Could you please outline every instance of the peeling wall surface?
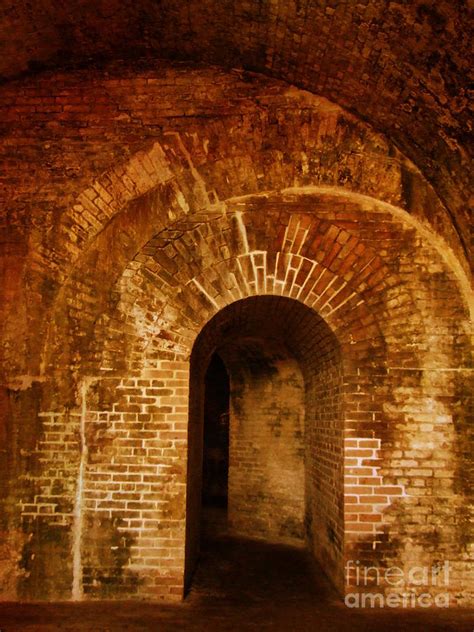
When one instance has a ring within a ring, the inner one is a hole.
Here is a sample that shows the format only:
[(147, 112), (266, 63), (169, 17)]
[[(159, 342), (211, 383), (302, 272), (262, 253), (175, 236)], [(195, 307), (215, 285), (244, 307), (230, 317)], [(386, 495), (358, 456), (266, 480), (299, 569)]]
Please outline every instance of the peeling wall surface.
[[(72, 2), (67, 17), (38, 10), (31, 36), (37, 54), (11, 54), (12, 42), (6, 37), (0, 91), (0, 600), (183, 599), (199, 554), (203, 442), (204, 378), (212, 354), (219, 353), (230, 378), (229, 522), (234, 531), (252, 537), (303, 542), (342, 594), (359, 589), (356, 572), (345, 573), (348, 560), (383, 569), (439, 568), (449, 562), (449, 585), (431, 585), (431, 592), (448, 592), (453, 606), (473, 604), (472, 461), (472, 301), (468, 247), (467, 116), (462, 75), (465, 26), (460, 17), (462, 3), (390, 3), (388, 14), (380, 17), (384, 3), (259, 3), (260, 16), (244, 15), (242, 3), (234, 2), (232, 48), (224, 55), (216, 29), (229, 18), (214, 2), (165, 2), (135, 58), (120, 58), (117, 41), (134, 46), (144, 26), (130, 3), (99, 3), (95, 18), (80, 19), (89, 2)], [(414, 58), (394, 45), (393, 25), (400, 20), (412, 29)], [(195, 26), (179, 54), (171, 40), (171, 24), (182, 34), (186, 16), (195, 11)], [(388, 592), (427, 592), (407, 571), (403, 584), (380, 586)], [(24, 24), (26, 3), (0, 17), (17, 25)], [(446, 47), (435, 55), (426, 38), (436, 30)], [(111, 17), (107, 37), (83, 39)], [(353, 36), (333, 49), (334, 29)], [(67, 46), (59, 25), (78, 43), (75, 54)], [(369, 103), (373, 80), (385, 86)], [(320, 15), (322, 35), (314, 35), (314, 19)], [(291, 50), (306, 58), (301, 70)], [(146, 16), (157, 10), (141, 0)], [(273, 33), (265, 49), (258, 43)]]

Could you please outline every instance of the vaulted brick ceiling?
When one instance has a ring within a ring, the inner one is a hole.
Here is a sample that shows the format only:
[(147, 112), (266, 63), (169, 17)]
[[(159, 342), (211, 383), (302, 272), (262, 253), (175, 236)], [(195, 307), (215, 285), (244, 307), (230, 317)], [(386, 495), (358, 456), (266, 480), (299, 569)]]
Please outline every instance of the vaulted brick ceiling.
[(41, 69), (97, 63), (102, 60), (163, 57), (245, 68), (268, 74), (327, 97), (354, 112), (388, 135), (419, 167), (432, 183), (449, 210), (466, 249), (469, 224), (469, 136), (473, 125), (468, 98), (473, 16), (467, 1), (455, 0), (203, 0), (3, 0), (0, 12), (0, 78), (10, 79), (25, 72), (36, 72)]

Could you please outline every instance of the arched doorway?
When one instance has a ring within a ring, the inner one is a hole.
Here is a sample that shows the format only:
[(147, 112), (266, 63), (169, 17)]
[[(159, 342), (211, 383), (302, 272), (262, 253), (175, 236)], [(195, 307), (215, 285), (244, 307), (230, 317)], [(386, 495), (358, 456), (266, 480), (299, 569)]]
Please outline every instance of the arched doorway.
[(232, 533), (277, 542), (305, 543), (336, 584), (341, 584), (343, 561), (343, 474), (342, 367), (340, 348), (335, 336), (323, 319), (312, 310), (294, 299), (265, 295), (236, 301), (222, 310), (207, 323), (196, 340), (191, 357), (189, 442), (187, 498), (186, 582), (188, 587), (198, 558), (202, 515), (201, 499), (206, 473), (205, 413), (212, 405), (209, 401), (209, 377), (217, 364), (216, 353), (229, 377), (229, 451), (227, 513), (228, 528)]

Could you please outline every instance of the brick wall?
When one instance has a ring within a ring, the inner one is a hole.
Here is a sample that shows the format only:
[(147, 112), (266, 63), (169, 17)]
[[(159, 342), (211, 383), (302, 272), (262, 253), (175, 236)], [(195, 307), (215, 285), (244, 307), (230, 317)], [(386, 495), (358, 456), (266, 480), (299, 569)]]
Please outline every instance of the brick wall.
[(343, 479), (344, 471), (344, 413), (350, 411), (350, 405), (343, 411), (343, 370), (340, 351), (336, 341), (331, 339), (330, 332), (325, 331), (326, 336), (332, 344), (318, 349), (317, 340), (311, 344), (309, 358), (306, 399), (306, 452), (305, 459), (307, 464), (306, 481), (307, 497), (306, 530), (310, 549), (339, 589), (343, 590), (341, 579), (341, 569), (347, 525), (345, 524)]
[(178, 599), (182, 597), (183, 587), (186, 456), (188, 401), (188, 372), (186, 363), (164, 361), (157, 364), (147, 379), (105, 379), (91, 386), (86, 411), (87, 462), (83, 474), (83, 514), (81, 518), (85, 537), (81, 550), (83, 592), (87, 595), (101, 598), (137, 595), (157, 599)]
[(334, 581), (340, 585), (343, 570), (344, 514), (342, 469), (343, 463), (342, 365), (337, 341), (323, 320), (296, 300), (266, 295), (234, 302), (215, 316), (201, 332), (193, 352), (194, 366), (203, 366), (210, 351), (216, 348), (226, 364), (231, 382), (229, 497), (228, 517), (231, 528), (239, 533), (276, 540), (303, 539)]
[[(185, 70), (165, 66), (158, 71), (113, 70), (109, 73), (55, 73), (1, 87), (2, 108), (2, 200), (6, 208), (1, 217), (5, 252), (0, 270), (11, 280), (23, 273), (29, 282), (20, 290), (21, 282), (3, 284), (8, 300), (2, 301), (3, 316), (5, 369), (12, 378), (21, 373), (39, 375), (42, 364), (57, 366), (60, 353), (62, 363), (74, 365), (76, 354), (83, 354), (84, 334), (78, 349), (69, 349), (68, 334), (60, 329), (65, 320), (63, 311), (58, 322), (50, 317), (52, 306), (62, 302), (68, 276), (75, 281), (74, 296), (100, 293), (93, 280), (113, 285), (119, 272), (160, 229), (191, 210), (205, 212), (236, 196), (293, 187), (326, 186), (356, 192), (393, 204), (438, 230), (459, 255), (460, 248), (448, 213), (420, 173), (382, 136), (328, 101), (255, 76), (247, 82), (238, 75), (212, 70)], [(63, 341), (45, 358), (42, 339)], [(22, 334), (22, 355), (16, 354), (19, 330)], [(37, 329), (39, 336), (24, 339), (29, 328)], [(113, 266), (110, 257), (110, 243), (115, 245)], [(86, 269), (92, 270), (92, 285), (87, 278)], [(98, 311), (107, 311), (108, 298)], [(28, 290), (28, 311), (23, 290)], [(93, 311), (93, 301), (86, 308)]]
[[(1, 497), (2, 529), (11, 535), (1, 553), (16, 582), (2, 593), (27, 598), (137, 597), (176, 599), (182, 594), (184, 566), (189, 579), (198, 546), (200, 467), (200, 380), (216, 341), (224, 339), (227, 326), (254, 332), (273, 328), (276, 338), (292, 341), (292, 352), (305, 380), (306, 535), (315, 554), (343, 591), (344, 557), (381, 565), (452, 562), (452, 600), (468, 601), (469, 528), (467, 511), (472, 443), (469, 433), (469, 332), (468, 291), (462, 263), (448, 246), (450, 229), (444, 207), (418, 171), (381, 136), (328, 102), (263, 80), (245, 82), (236, 76), (197, 70), (176, 79), (173, 68), (160, 78), (149, 72), (142, 76), (98, 77), (86, 84), (83, 75), (56, 75), (21, 84), (26, 107), (15, 112), (11, 87), (2, 88), (10, 129), (1, 144), (2, 159), (8, 168), (13, 142), (22, 147), (4, 181), (9, 210), (1, 216), (16, 245), (2, 259), (5, 300), (1, 303), (4, 403)], [(303, 311), (260, 301), (254, 312), (226, 312), (241, 300), (265, 295), (273, 301), (292, 299)], [(33, 99), (50, 90), (60, 110), (45, 113)], [(209, 324), (196, 366), (190, 360), (196, 337)], [(211, 99), (206, 93), (211, 77), (219, 79)], [(83, 103), (80, 110), (63, 109), (76, 99)], [(442, 224), (447, 243), (431, 229)], [(412, 196), (403, 188), (409, 170)], [(344, 485), (343, 446), (347, 457)]]
[(245, 535), (273, 539), (303, 539), (304, 503), (304, 386), (302, 374), (296, 361), (288, 356), (288, 352), (263, 338), (263, 342), (243, 341), (239, 347), (226, 352), (225, 347), (221, 352), (229, 368), (231, 382), (228, 517), (232, 529)]
[[(29, 117), (31, 104), (46, 121), (52, 111), (71, 121), (80, 116), (89, 122), (105, 112), (115, 97), (110, 89), (120, 86), (127, 60), (132, 57), (134, 75), (151, 66), (166, 89), (143, 100), (135, 88), (126, 92), (127, 102), (135, 102), (141, 110), (162, 111), (179, 116), (187, 112), (188, 100), (175, 100), (170, 92), (186, 82), (186, 69), (181, 65), (171, 77), (158, 57), (193, 60), (233, 68), (250, 68), (326, 97), (346, 107), (388, 135), (425, 173), (447, 203), (468, 249), (469, 231), (469, 150), (464, 131), (470, 123), (465, 77), (469, 74), (470, 20), (466, 20), (464, 4), (441, 0), (434, 6), (424, 3), (401, 3), (388, 5), (375, 1), (360, 3), (290, 5), (284, 0), (278, 0), (266, 6), (190, 0), (184, 8), (180, 0), (167, 0), (158, 7), (146, 2), (127, 3), (111, 0), (98, 11), (90, 12), (81, 3), (68, 5), (59, 13), (45, 1), (38, 2), (33, 13), (28, 2), (7, 0), (2, 20), (3, 37), (0, 71), (5, 78), (24, 71), (35, 73), (31, 83), (38, 82), (38, 68), (87, 62), (87, 80), (104, 59), (116, 59), (115, 68), (109, 70), (109, 90), (81, 99), (65, 90), (58, 95), (46, 87), (32, 94), (33, 104), (20, 89), (7, 93), (20, 116)], [(216, 80), (207, 85), (194, 81), (194, 100), (203, 93), (215, 101)], [(418, 193), (408, 174), (404, 185), (415, 198)], [(232, 94), (220, 112), (227, 114)], [(127, 113), (122, 111), (117, 115), (123, 123)]]

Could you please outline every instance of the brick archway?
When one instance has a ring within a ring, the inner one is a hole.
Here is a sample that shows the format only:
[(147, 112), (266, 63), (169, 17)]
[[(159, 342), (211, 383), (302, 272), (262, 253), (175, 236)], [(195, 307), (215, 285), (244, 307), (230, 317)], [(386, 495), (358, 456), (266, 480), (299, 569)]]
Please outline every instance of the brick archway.
[[(17, 312), (4, 319), (4, 350), (11, 361), (5, 381), (14, 392), (8, 403), (9, 428), (19, 428), (21, 441), (11, 432), (7, 439), (13, 456), (6, 468), (22, 488), (7, 490), (8, 521), (13, 524), (11, 549), (22, 553), (27, 569), (25, 573), (13, 564), (22, 598), (37, 598), (46, 586), (54, 598), (116, 595), (176, 599), (182, 594), (184, 570), (185, 473), (190, 355), (197, 334), (220, 310), (240, 299), (265, 294), (296, 300), (319, 313), (337, 336), (346, 365), (344, 390), (356, 408), (346, 420), (349, 464), (347, 496), (352, 506), (345, 528), (345, 554), (385, 564), (416, 564), (420, 545), (428, 561), (449, 550), (449, 542), (456, 542), (456, 587), (462, 590), (466, 556), (464, 500), (470, 493), (463, 472), (470, 452), (464, 405), (470, 356), (467, 307), (469, 292), (453, 229), (436, 194), (414, 167), (380, 135), (326, 101), (274, 85), (275, 93), (257, 108), (251, 99), (240, 107), (250, 85), (221, 76), (225, 90), (237, 91), (239, 107), (231, 110), (225, 124), (219, 118), (196, 122), (209, 105), (205, 99), (197, 107), (198, 119), (185, 118), (178, 131), (169, 120), (157, 131), (142, 112), (148, 135), (131, 159), (101, 172), (92, 184), (84, 178), (75, 196), (67, 189), (68, 210), (59, 211), (51, 229), (29, 233), (31, 252), (24, 261), (22, 297), (31, 301), (21, 336), (17, 336)], [(49, 556), (68, 560), (60, 577), (40, 574), (41, 563)], [(136, 127), (133, 116), (130, 123), (114, 129), (112, 148)], [(381, 499), (375, 511), (366, 511), (368, 497)], [(404, 549), (406, 532), (419, 544)], [(448, 499), (452, 519), (438, 498)], [(194, 88), (188, 77), (183, 93)], [(447, 473), (443, 478), (435, 474), (439, 466)], [(359, 519), (368, 512), (374, 522)], [(374, 493), (387, 484), (387, 494)], [(411, 186), (407, 195), (407, 169)]]
[[(216, 213), (190, 215), (156, 234), (126, 266), (117, 282), (104, 296), (111, 303), (102, 318), (89, 313), (101, 305), (88, 293), (71, 295), (76, 315), (62, 321), (66, 328), (57, 340), (61, 347), (50, 347), (51, 358), (81, 348), (77, 366), (78, 395), (57, 373), (50, 386), (66, 385), (65, 391), (43, 396), (43, 430), (35, 452), (51, 482), (42, 495), (54, 518), (38, 520), (36, 505), (24, 506), (23, 520), (53, 528), (53, 521), (62, 520), (62, 532), (72, 529), (76, 596), (103, 597), (110, 589), (131, 597), (180, 598), (184, 585), (189, 362), (194, 342), (201, 328), (225, 307), (238, 300), (265, 294), (294, 299), (321, 314), (338, 339), (345, 365), (344, 392), (348, 402), (345, 419), (348, 463), (344, 531), (344, 556), (378, 563), (416, 563), (416, 551), (401, 551), (398, 536), (407, 529), (412, 531), (411, 491), (419, 469), (427, 488), (445, 494), (462, 510), (463, 497), (418, 460), (397, 459), (397, 451), (413, 453), (422, 429), (434, 413), (440, 424), (429, 431), (433, 455), (444, 445), (443, 460), (453, 486), (458, 465), (456, 450), (464, 438), (456, 436), (448, 411), (455, 407), (442, 396), (433, 402), (433, 376), (437, 377), (441, 395), (448, 375), (441, 365), (449, 355), (450, 338), (443, 338), (433, 365), (427, 342), (443, 328), (443, 315), (428, 310), (423, 299), (427, 265), (432, 269), (436, 261), (433, 251), (419, 257), (417, 270), (413, 270), (410, 244), (417, 234), (414, 228), (385, 215), (385, 232), (370, 235), (372, 214), (348, 203), (347, 198), (309, 196), (305, 198), (266, 198), (264, 214), (260, 198)], [(48, 456), (50, 438), (59, 426), (67, 433), (82, 429), (81, 443), (69, 442), (63, 458), (72, 464), (82, 454), (81, 483), (74, 467), (59, 502), (54, 496), (56, 460)], [(423, 500), (433, 529), (441, 509), (430, 493)], [(118, 564), (100, 553), (110, 540), (120, 540)], [(462, 523), (444, 527), (445, 537), (456, 538)], [(72, 496), (72, 511), (57, 512), (78, 488), (81, 496)], [(437, 544), (427, 543), (428, 560), (440, 552)], [(335, 580), (342, 591), (339, 561), (334, 567)], [(104, 536), (90, 543), (86, 534), (98, 531)], [(73, 396), (70, 410), (64, 407), (64, 398)], [(453, 301), (458, 301), (455, 284), (450, 285)], [(436, 264), (439, 275), (444, 275), (442, 262)], [(426, 361), (430, 372), (419, 371)]]
[[(263, 78), (247, 83), (238, 76), (215, 70), (217, 90), (211, 109), (206, 97), (194, 97), (196, 84), (205, 85), (209, 80), (209, 71), (189, 70), (169, 99), (179, 104), (192, 101), (179, 126), (155, 100), (143, 110), (144, 95), (168, 94), (168, 79), (178, 72), (171, 66), (163, 77), (149, 71), (138, 77), (128, 77), (116, 83), (103, 76), (90, 87), (72, 76), (64, 106), (91, 98), (85, 94), (89, 88), (98, 99), (105, 99), (98, 119), (90, 123), (91, 145), (99, 138), (102, 150), (92, 154), (89, 142), (75, 144), (75, 130), (83, 113), (71, 110), (64, 125), (65, 142), (73, 143), (84, 177), (69, 179), (52, 208), (52, 180), (39, 173), (34, 174), (45, 197), (31, 201), (33, 215), (35, 205), (52, 209), (47, 231), (30, 230), (27, 235), (30, 255), (20, 254), (11, 260), (12, 274), (23, 274), (26, 287), (15, 302), (24, 304), (24, 326), (39, 331), (39, 340), (24, 339), (25, 353), (19, 356), (14, 350), (18, 336), (18, 313), (6, 310), (3, 320), (6, 357), (11, 368), (5, 378), (14, 384), (20, 374), (42, 375), (49, 365), (40, 341), (55, 338), (54, 319), (64, 317), (64, 303), (80, 299), (81, 294), (100, 292), (86, 271), (97, 268), (103, 285), (112, 286), (129, 260), (161, 229), (190, 213), (220, 212), (235, 197), (291, 190), (298, 196), (316, 187), (325, 193), (359, 195), (388, 204), (385, 211), (414, 219), (414, 227), (442, 254), (462, 285), (466, 287), (466, 264), (448, 213), (439, 198), (420, 172), (386, 138), (329, 101)], [(214, 113), (218, 103), (226, 104), (226, 124)], [(236, 94), (236, 103), (228, 110), (228, 93)], [(125, 98), (124, 85), (130, 86), (126, 94), (137, 92), (137, 100)], [(114, 265), (110, 265), (109, 246), (114, 243)], [(124, 140), (129, 143), (131, 155), (123, 155)], [(28, 115), (35, 121), (34, 97)], [(112, 90), (114, 100), (103, 96)], [(266, 93), (270, 85), (274, 96)], [(102, 129), (111, 130), (105, 137)], [(119, 117), (123, 107), (127, 114)]]
[(228, 519), (234, 533), (277, 541), (299, 540), (307, 543), (310, 550), (343, 593), (344, 587), (343, 567), (344, 563), (344, 416), (350, 408), (345, 402), (343, 393), (344, 373), (340, 346), (333, 332), (316, 312), (295, 299), (269, 294), (254, 296), (234, 302), (221, 310), (205, 325), (194, 344), (190, 364), (190, 398), (188, 448), (185, 583), (189, 584), (198, 557), (200, 524), (203, 410), (203, 376), (212, 353), (217, 350), (224, 361), (230, 378), (230, 434)]

